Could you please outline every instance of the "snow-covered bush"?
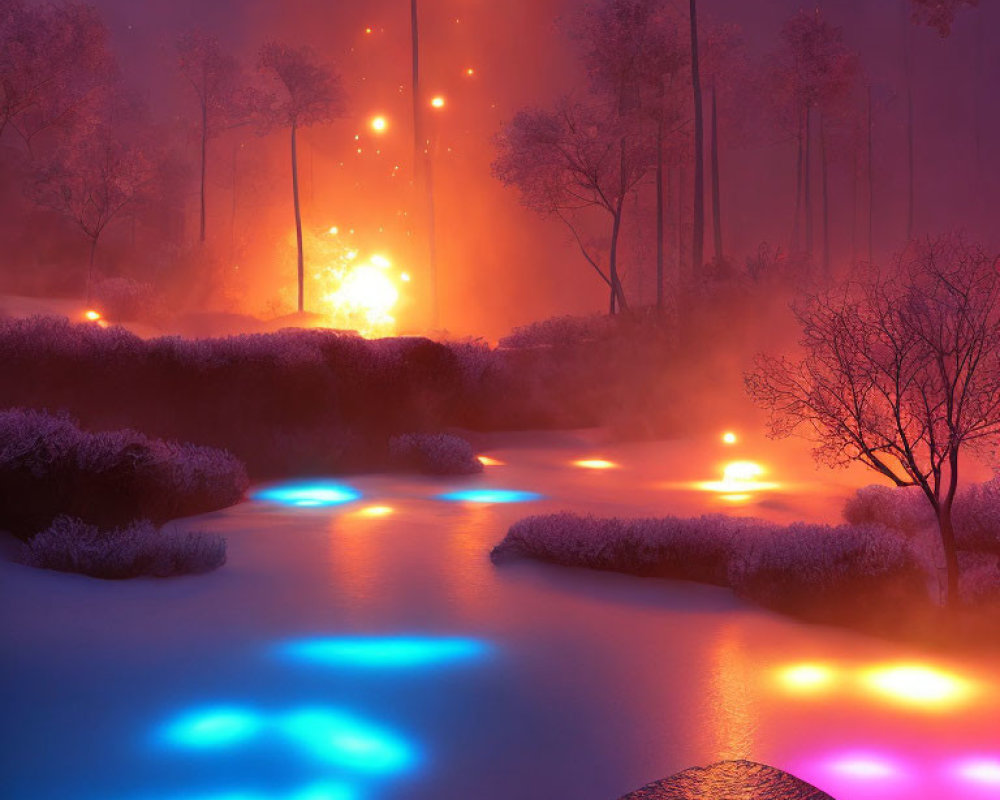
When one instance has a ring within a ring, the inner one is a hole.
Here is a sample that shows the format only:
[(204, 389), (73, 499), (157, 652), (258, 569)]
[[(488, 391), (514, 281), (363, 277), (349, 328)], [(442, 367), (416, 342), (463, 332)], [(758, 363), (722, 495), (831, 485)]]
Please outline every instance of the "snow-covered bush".
[(959, 550), (963, 550), (992, 553), (1000, 555), (1000, 475), (986, 482), (965, 487), (959, 491), (953, 509), (953, 518)]
[(138, 520), (128, 525), (108, 530), (88, 524), (77, 518), (59, 516), (47, 528), (22, 546), (19, 560), (29, 566), (59, 571), (79, 573), (99, 578), (120, 579), (142, 576), (164, 577), (207, 572), (222, 566), (226, 559), (226, 542), (221, 536), (194, 532), (159, 530), (149, 520)]
[(14, 409), (0, 412), (0, 497), (12, 499), (0, 504), (0, 527), (25, 539), (47, 527), (55, 517), (63, 514), (81, 518), (86, 522), (109, 528), (147, 517), (155, 522), (220, 509), (238, 502), (248, 484), (245, 468), (236, 458), (226, 452), (210, 448), (151, 439), (130, 430), (92, 434), (80, 430), (67, 416), (60, 417), (34, 411)]
[(959, 595), (963, 604), (979, 607), (992, 606), (1000, 612), (1000, 556), (992, 553), (959, 552), (960, 577), (959, 582)]
[(766, 605), (814, 618), (852, 617), (893, 603), (925, 598), (926, 578), (901, 534), (881, 526), (779, 525), (751, 518), (708, 515), (698, 518), (604, 519), (564, 513), (529, 517), (516, 522), (490, 555), (495, 563), (519, 557), (641, 575), (688, 579), (732, 587), (741, 595)]
[(476, 457), (472, 446), (463, 438), (449, 434), (427, 434), (415, 433), (392, 437), (389, 441), (389, 452), (391, 460), (400, 467), (434, 475), (450, 475), (471, 474), (481, 472), (483, 468), (481, 463)]

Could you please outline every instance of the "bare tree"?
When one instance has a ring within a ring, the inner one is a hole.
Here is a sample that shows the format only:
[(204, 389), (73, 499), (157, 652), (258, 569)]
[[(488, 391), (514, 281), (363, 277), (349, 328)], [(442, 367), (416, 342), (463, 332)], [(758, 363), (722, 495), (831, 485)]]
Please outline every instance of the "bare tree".
[(121, 125), (106, 122), (91, 130), (87, 130), (67, 139), (52, 155), (38, 166), (34, 181), (28, 188), (29, 195), (38, 204), (55, 210), (75, 224), (90, 241), (86, 286), (86, 301), (90, 302), (93, 283), (95, 256), (100, 237), (108, 226), (143, 199), (148, 186), (155, 174), (156, 161), (144, 147), (123, 141)]
[(770, 412), (770, 434), (783, 437), (800, 430), (817, 443), (814, 454), (819, 461), (837, 467), (857, 460), (901, 486), (919, 486), (936, 514), (946, 567), (948, 604), (956, 604), (959, 573), (952, 512), (960, 471), (960, 456), (965, 447), (994, 445), (1000, 440), (1000, 258), (953, 235), (915, 244), (900, 259), (894, 274), (870, 274), (838, 291), (811, 295), (796, 311), (803, 330), (801, 361), (759, 355), (755, 371), (746, 376), (747, 389), (755, 401)]
[(8, 129), (14, 130), (29, 150), (36, 136), (51, 129), (77, 127), (83, 123), (115, 78), (116, 67), (108, 45), (108, 32), (94, 8), (80, 4), (52, 5), (28, 5), (18, 0), (0, 0), (0, 137)]
[(293, 199), (296, 229), (298, 277), (297, 311), (304, 311), (304, 260), (297, 157), (297, 132), (300, 128), (332, 121), (343, 113), (344, 96), (339, 77), (331, 68), (319, 62), (311, 50), (305, 47), (296, 48), (275, 42), (269, 42), (262, 46), (259, 56), (259, 67), (273, 77), (279, 86), (279, 91), (264, 96), (258, 100), (259, 111), (264, 121), (266, 130), (281, 127), (290, 129)]
[[(496, 141), (498, 154), (492, 165), (493, 174), (505, 184), (519, 187), (523, 204), (542, 214), (558, 218), (568, 226), (586, 261), (609, 287), (609, 311), (614, 314), (616, 305), (626, 311), (628, 307), (619, 276), (617, 257), (625, 200), (649, 171), (654, 161), (650, 138), (622, 126), (626, 124), (616, 109), (605, 104), (586, 105), (563, 96), (552, 110), (523, 110), (503, 128)], [(607, 272), (598, 262), (598, 258), (584, 242), (579, 214), (590, 209), (599, 209), (607, 213), (609, 220)], [(627, 123), (637, 127), (642, 123), (632, 114)]]
[(207, 149), (208, 141), (225, 128), (245, 116), (245, 109), (241, 104), (242, 75), (239, 65), (235, 58), (223, 52), (217, 38), (197, 30), (183, 33), (177, 41), (178, 65), (181, 73), (188, 81), (197, 97), (199, 110), (200, 168), (200, 242), (206, 242), (206, 193)]

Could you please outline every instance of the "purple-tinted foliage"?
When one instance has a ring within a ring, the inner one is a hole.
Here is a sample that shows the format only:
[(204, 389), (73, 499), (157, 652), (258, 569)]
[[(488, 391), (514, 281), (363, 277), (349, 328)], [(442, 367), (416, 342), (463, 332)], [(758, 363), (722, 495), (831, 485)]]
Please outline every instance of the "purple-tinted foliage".
[(503, 541), (490, 553), (494, 563), (524, 556), (557, 563), (643, 575), (685, 579), (733, 587), (738, 594), (762, 604), (815, 619), (836, 619), (862, 615), (869, 605), (926, 600), (925, 578), (903, 535), (882, 526), (780, 525), (750, 518), (710, 515), (689, 519), (670, 517), (655, 519), (603, 519), (566, 513), (529, 517), (514, 524)]
[(64, 514), (107, 528), (125, 524), (145, 517), (155, 522), (220, 509), (238, 502), (249, 483), (244, 466), (229, 453), (211, 448), (150, 439), (131, 430), (96, 433), (83, 432), (69, 419), (34, 411), (17, 409), (0, 412), (0, 496), (6, 499), (0, 506), (0, 528), (26, 539), (51, 524), (55, 517)]
[(457, 475), (478, 473), (483, 470), (482, 464), (476, 457), (472, 447), (464, 438), (450, 434), (405, 434), (400, 436), (392, 437), (389, 441), (389, 454), (392, 461), (402, 467), (430, 475)]
[(223, 565), (226, 559), (226, 541), (220, 536), (194, 532), (179, 532), (171, 530), (159, 530), (149, 520), (139, 520), (119, 528), (104, 530), (72, 517), (60, 516), (47, 528), (22, 546), (18, 560), (29, 566), (59, 571), (79, 573), (104, 579), (122, 579), (143, 576), (163, 577), (209, 572)]

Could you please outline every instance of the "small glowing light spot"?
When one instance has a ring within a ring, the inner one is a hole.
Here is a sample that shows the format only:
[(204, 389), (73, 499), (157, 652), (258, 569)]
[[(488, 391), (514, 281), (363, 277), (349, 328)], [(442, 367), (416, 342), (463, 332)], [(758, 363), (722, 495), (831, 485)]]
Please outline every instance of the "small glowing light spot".
[(371, 119), (370, 125), (373, 130), (377, 132), (384, 132), (388, 126), (388, 120), (383, 116), (379, 115)]
[(348, 486), (331, 482), (300, 482), (274, 486), (260, 490), (252, 495), (253, 499), (269, 502), (300, 507), (320, 507), (340, 504), (359, 499), (362, 494)]
[(833, 683), (835, 676), (834, 670), (827, 666), (819, 664), (801, 664), (782, 669), (778, 674), (778, 679), (788, 690), (798, 693), (814, 693), (826, 689)]
[(723, 473), (725, 481), (753, 481), (764, 473), (764, 469), (758, 463), (747, 461), (735, 461), (728, 464), (724, 467)]
[(395, 773), (411, 767), (417, 762), (416, 754), (411, 746), (398, 736), (342, 712), (323, 708), (306, 708), (283, 715), (276, 724), (290, 738), (298, 742), (301, 747), (318, 759), (350, 769), (372, 773)]
[(471, 489), (451, 492), (438, 495), (438, 499), (455, 502), (462, 502), (488, 504), (499, 503), (529, 502), (541, 499), (541, 495), (533, 492), (501, 489)]
[(975, 783), (992, 786), (1000, 786), (1000, 757), (995, 758), (988, 758), (970, 759), (956, 766), (954, 771), (957, 776), (964, 780)]
[(98, 311), (94, 310), (87, 310), (84, 314), (85, 318), (90, 321), (97, 321), (102, 319), (102, 315)]
[(258, 734), (263, 726), (263, 722), (256, 713), (241, 708), (217, 707), (194, 712), (183, 716), (168, 725), (164, 731), (164, 737), (170, 743), (177, 746), (203, 748), (228, 747), (242, 743)]
[(472, 77), (475, 73), (475, 72), (474, 68), (470, 67), (468, 67), (465, 71), (466, 75)]
[(834, 772), (847, 777), (867, 780), (891, 778), (899, 773), (897, 767), (888, 761), (877, 757), (865, 755), (847, 756), (830, 763), (830, 769)]
[(731, 431), (727, 431), (722, 435), (722, 439), (723, 443), (728, 444), (735, 444), (737, 441), (737, 435)]
[(595, 458), (593, 459), (583, 459), (572, 462), (576, 466), (587, 469), (601, 470), (610, 469), (618, 467), (618, 464), (604, 459)]
[(506, 462), (487, 456), (483, 455), (479, 455), (477, 458), (483, 466), (504, 466)]
[(490, 648), (485, 642), (477, 639), (454, 637), (437, 638), (433, 637), (407, 636), (403, 637), (329, 637), (291, 641), (280, 646), (278, 651), (285, 656), (326, 666), (369, 668), (415, 668), (440, 665), (444, 663), (477, 659), (486, 655)]
[(368, 517), (380, 517), (392, 514), (394, 510), (392, 507), (383, 505), (375, 505), (363, 508), (356, 512), (356, 515)]
[(732, 497), (753, 492), (770, 490), (777, 488), (780, 484), (756, 480), (765, 473), (765, 469), (759, 464), (749, 461), (734, 461), (725, 465), (723, 469), (723, 479), (719, 481), (701, 481), (692, 485), (701, 490), (715, 492)]
[(337, 226), (333, 226), (328, 230), (329, 234), (334, 235), (338, 235), (339, 233), (339, 229)]
[(400, 280), (403, 282), (410, 282), (411, 278), (409, 274), (405, 272), (400, 274)]
[(866, 672), (863, 677), (864, 683), (872, 690), (888, 699), (904, 704), (926, 708), (942, 707), (954, 705), (968, 698), (973, 692), (972, 684), (962, 678), (934, 668), (921, 665), (899, 665), (897, 666), (876, 668)]
[(745, 494), (725, 494), (719, 495), (719, 499), (727, 502), (736, 503), (744, 502), (752, 499), (753, 495), (744, 493)]
[(376, 254), (371, 256), (370, 261), (373, 264), (381, 268), (387, 268), (392, 265), (388, 259), (381, 255)]
[(445, 104), (445, 98), (439, 95), (433, 97), (430, 102), (430, 105), (435, 108), (443, 108)]
[(373, 29), (370, 27), (366, 27), (365, 30), (365, 34), (369, 34), (369, 35), (373, 33)]

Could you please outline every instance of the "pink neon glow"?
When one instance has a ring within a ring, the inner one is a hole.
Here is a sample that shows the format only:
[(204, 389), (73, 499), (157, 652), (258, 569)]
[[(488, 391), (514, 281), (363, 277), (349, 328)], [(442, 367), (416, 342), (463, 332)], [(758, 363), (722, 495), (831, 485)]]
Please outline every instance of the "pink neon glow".
[(992, 758), (984, 758), (968, 759), (957, 764), (954, 769), (955, 775), (965, 781), (983, 785), (1000, 787), (1000, 756)]

